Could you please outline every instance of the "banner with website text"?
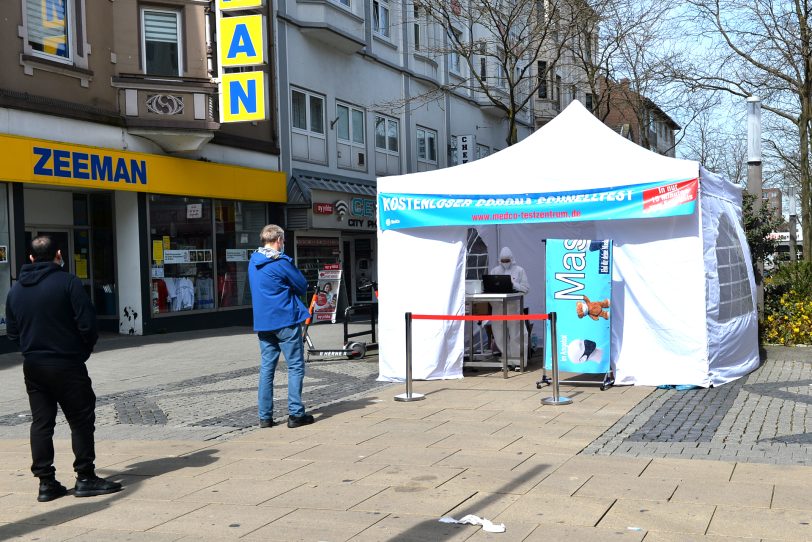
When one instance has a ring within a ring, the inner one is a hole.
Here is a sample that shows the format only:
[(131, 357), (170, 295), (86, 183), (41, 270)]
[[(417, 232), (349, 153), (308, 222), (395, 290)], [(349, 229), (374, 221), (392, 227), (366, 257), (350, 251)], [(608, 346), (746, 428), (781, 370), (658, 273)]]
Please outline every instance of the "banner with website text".
[[(547, 239), (546, 244), (546, 309), (557, 314), (557, 352), (559, 371), (595, 374), (610, 372), (612, 245), (611, 240), (569, 240)], [(545, 354), (545, 367), (551, 369), (551, 349), (547, 348)], [(546, 344), (551, 345), (548, 327)]]
[(490, 195), (457, 195), (378, 193), (379, 226), (383, 230), (438, 226), (454, 226), (483, 224), (509, 224), (609, 220), (690, 215), (695, 211), (698, 188), (698, 178), (691, 179), (564, 192)]

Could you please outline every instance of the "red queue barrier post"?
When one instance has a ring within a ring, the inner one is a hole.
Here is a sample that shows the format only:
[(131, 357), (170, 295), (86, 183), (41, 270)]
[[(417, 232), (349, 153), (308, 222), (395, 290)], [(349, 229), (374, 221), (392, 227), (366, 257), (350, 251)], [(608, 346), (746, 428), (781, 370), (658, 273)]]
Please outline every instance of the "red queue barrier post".
[(405, 313), (406, 353), (406, 393), (395, 396), (393, 400), (401, 402), (410, 402), (425, 399), (425, 395), (412, 392), (412, 312)]
[(547, 405), (566, 405), (572, 403), (572, 399), (567, 397), (560, 396), (559, 391), (559, 378), (557, 350), (557, 331), (556, 324), (557, 316), (555, 312), (549, 313), (551, 340), (551, 347), (553, 396), (545, 398), (541, 400), (542, 404)]

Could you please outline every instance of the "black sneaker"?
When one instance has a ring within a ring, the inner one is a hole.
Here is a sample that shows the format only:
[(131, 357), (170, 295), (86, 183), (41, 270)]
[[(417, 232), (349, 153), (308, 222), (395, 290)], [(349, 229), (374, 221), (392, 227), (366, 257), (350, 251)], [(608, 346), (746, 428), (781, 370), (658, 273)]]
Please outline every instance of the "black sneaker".
[(37, 500), (40, 502), (47, 502), (61, 497), (67, 494), (67, 488), (55, 479), (52, 478), (48, 479), (40, 479), (39, 491)]
[(259, 423), (259, 427), (262, 428), (268, 428), (273, 427), (274, 423), (273, 424), (273, 420), (269, 419), (265, 420), (261, 419)]
[(300, 416), (289, 416), (287, 423), (288, 428), (295, 428), (311, 424), (315, 421), (313, 416), (309, 414), (307, 414)]
[(77, 478), (74, 493), (75, 497), (86, 497), (103, 495), (117, 492), (122, 489), (122, 485), (116, 482), (112, 482), (94, 475), (80, 478)]

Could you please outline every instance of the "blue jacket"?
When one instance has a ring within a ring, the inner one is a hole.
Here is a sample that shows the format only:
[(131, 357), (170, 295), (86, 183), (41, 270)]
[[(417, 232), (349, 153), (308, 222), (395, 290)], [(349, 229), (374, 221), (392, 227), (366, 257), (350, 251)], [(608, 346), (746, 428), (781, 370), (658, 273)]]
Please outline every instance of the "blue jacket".
[(268, 252), (260, 250), (252, 254), (248, 268), (253, 307), (254, 331), (272, 331), (302, 323), (309, 317), (308, 309), (298, 297), (306, 294), (307, 280), (295, 266), (292, 259), (284, 254), (275, 254), (273, 258), (268, 256)]
[(96, 312), (80, 281), (77, 277), (62, 270), (55, 262), (38, 262), (31, 264), (26, 264), (21, 267), (18, 281), (9, 291), (6, 302), (7, 337), (19, 345), (26, 363), (44, 365), (77, 364), (85, 362), (89, 357), (98, 338)]

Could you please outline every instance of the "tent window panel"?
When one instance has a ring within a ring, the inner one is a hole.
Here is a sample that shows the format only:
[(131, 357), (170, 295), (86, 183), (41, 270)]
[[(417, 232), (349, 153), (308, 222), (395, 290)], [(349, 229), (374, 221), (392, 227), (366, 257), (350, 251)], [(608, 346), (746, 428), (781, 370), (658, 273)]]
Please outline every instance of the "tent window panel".
[(737, 236), (735, 226), (728, 217), (723, 215), (720, 220), (715, 249), (719, 284), (719, 321), (725, 322), (753, 311), (752, 294), (747, 269), (747, 264)]
[(466, 263), (465, 280), (477, 280), (481, 279), (483, 275), (487, 273), (489, 268), (487, 246), (480, 236), (475, 228), (469, 228), (467, 233), (466, 254)]

